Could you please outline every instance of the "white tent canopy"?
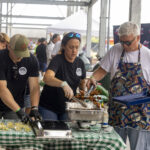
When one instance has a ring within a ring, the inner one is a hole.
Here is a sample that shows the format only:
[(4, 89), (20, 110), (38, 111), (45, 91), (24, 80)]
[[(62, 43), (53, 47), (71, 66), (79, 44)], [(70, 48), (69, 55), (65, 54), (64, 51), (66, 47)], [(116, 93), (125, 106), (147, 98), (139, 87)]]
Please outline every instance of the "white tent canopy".
[[(48, 26), (47, 33), (53, 32), (54, 33), (63, 34), (65, 32), (71, 32), (71, 31), (79, 33), (83, 35), (86, 35), (87, 29), (87, 15), (84, 11), (80, 10), (81, 11), (77, 12), (63, 20), (58, 23), (53, 25), (49, 27)], [(93, 19), (92, 22), (92, 36), (98, 36), (99, 34), (99, 23)]]

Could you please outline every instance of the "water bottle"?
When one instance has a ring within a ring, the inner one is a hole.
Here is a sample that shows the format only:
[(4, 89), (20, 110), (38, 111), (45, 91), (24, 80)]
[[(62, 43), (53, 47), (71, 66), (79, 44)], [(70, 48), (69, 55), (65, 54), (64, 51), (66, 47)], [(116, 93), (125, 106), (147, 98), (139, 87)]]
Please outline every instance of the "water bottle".
[(108, 127), (108, 116), (109, 118), (108, 113), (108, 106), (106, 105), (104, 105), (104, 109), (102, 121), (102, 127), (104, 128)]

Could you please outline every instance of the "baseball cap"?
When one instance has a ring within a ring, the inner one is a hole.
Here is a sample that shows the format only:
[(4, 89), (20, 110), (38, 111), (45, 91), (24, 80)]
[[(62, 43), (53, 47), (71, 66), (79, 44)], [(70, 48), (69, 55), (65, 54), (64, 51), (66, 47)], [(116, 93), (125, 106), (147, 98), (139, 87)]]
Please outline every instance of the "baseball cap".
[(13, 37), (11, 37), (9, 45), (10, 45), (10, 47), (14, 52), (16, 56), (21, 57), (30, 57), (30, 53), (28, 49), (29, 40), (23, 35), (19, 34), (14, 35)]

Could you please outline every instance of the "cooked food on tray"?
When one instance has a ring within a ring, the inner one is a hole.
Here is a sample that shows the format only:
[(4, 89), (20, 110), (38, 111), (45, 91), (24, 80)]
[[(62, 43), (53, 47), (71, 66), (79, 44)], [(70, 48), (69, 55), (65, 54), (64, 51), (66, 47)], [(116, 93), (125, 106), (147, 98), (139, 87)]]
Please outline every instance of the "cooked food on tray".
[(81, 90), (79, 90), (81, 91), (74, 96), (81, 101), (81, 100), (86, 103), (87, 107), (85, 108), (83, 108), (80, 104), (73, 100), (70, 102), (74, 102), (72, 103), (69, 102), (69, 104), (67, 104), (67, 107), (71, 108), (75, 108), (90, 109), (100, 109), (104, 107), (104, 103), (107, 103), (108, 102), (108, 98), (109, 96), (108, 92), (103, 86), (99, 85), (97, 85), (96, 88), (94, 88), (89, 94), (85, 94), (87, 93)]
[(30, 132), (31, 130), (30, 126), (26, 124), (21, 123), (23, 122), (18, 122), (11, 121), (7, 122), (1, 122), (0, 125), (0, 130), (6, 131), (11, 130), (25, 132)]

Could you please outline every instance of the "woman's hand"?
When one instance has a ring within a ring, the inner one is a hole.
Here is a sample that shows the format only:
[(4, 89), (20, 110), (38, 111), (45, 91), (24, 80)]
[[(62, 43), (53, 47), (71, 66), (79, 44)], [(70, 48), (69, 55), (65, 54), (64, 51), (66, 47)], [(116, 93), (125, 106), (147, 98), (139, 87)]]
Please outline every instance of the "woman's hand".
[(65, 98), (66, 97), (69, 99), (71, 99), (74, 95), (73, 91), (66, 81), (64, 81), (61, 86), (62, 87), (65, 94)]

